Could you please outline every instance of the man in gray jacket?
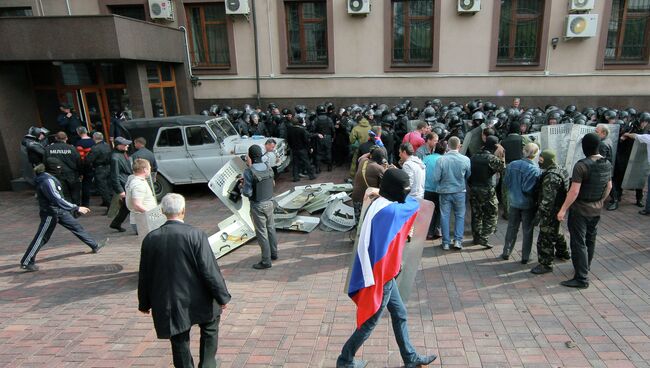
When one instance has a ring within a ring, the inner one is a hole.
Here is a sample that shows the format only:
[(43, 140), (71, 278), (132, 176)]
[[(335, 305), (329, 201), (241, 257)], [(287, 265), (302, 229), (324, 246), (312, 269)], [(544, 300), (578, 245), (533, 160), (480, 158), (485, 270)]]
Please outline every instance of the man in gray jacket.
[(111, 185), (114, 193), (120, 197), (120, 208), (118, 213), (109, 226), (111, 228), (122, 232), (126, 231), (121, 225), (129, 214), (129, 211), (125, 203), (126, 194), (125, 190), (125, 186), (129, 176), (133, 173), (128, 155), (127, 153), (128, 147), (132, 142), (122, 137), (118, 137), (114, 139), (115, 148), (111, 156)]

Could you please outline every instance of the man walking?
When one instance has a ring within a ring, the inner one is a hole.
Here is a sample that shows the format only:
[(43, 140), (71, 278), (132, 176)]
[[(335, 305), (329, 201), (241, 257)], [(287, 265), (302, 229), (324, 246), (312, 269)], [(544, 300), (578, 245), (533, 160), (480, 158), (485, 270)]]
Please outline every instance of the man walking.
[(157, 205), (155, 196), (147, 179), (151, 174), (151, 164), (145, 159), (139, 158), (134, 160), (132, 168), (133, 174), (128, 177), (125, 187), (126, 196), (125, 201), (127, 207), (131, 213), (131, 223), (137, 235), (136, 221), (134, 217), (136, 213), (141, 214), (145, 213), (150, 210), (154, 209)]
[(610, 162), (599, 154), (600, 137), (595, 133), (590, 133), (583, 136), (582, 145), (583, 152), (586, 157), (575, 164), (571, 179), (571, 185), (566, 198), (557, 215), (558, 221), (563, 221), (568, 210), (569, 212), (568, 225), (570, 236), (571, 257), (574, 268), (574, 277), (560, 284), (564, 286), (584, 289), (589, 287), (589, 279), (588, 274), (595, 250), (595, 243), (597, 232), (597, 226), (600, 219), (600, 214), (605, 200), (608, 196), (612, 186), (611, 177), (612, 167)]
[(524, 146), (523, 153), (525, 158), (514, 161), (507, 166), (505, 176), (505, 184), (507, 188), (509, 206), (508, 215), (508, 224), (502, 256), (502, 259), (508, 260), (515, 244), (520, 223), (522, 226), (522, 256), (521, 263), (526, 265), (529, 261), (530, 254), (532, 247), (535, 210), (533, 192), (541, 172), (536, 163), (532, 161), (537, 154), (539, 147), (533, 143), (529, 143)]
[(94, 170), (94, 174), (95, 188), (101, 197), (102, 200), (101, 206), (109, 207), (113, 193), (109, 185), (110, 177), (111, 173), (110, 169), (111, 157), (111, 148), (104, 140), (103, 134), (99, 132), (95, 132), (93, 135), (93, 139), (95, 143), (92, 147), (86, 159), (88, 164), (91, 165)]
[(41, 221), (37, 232), (22, 258), (20, 267), (24, 270), (32, 272), (40, 270), (35, 261), (37, 253), (49, 240), (55, 228), (58, 223), (69, 230), (83, 242), (91, 248), (93, 253), (97, 253), (108, 241), (98, 243), (86, 232), (73, 215), (90, 213), (90, 209), (86, 207), (80, 207), (65, 200), (62, 195), (61, 184), (55, 176), (63, 168), (58, 160), (49, 157), (44, 164), (40, 164), (34, 167), (36, 190)]
[(161, 227), (149, 233), (142, 242), (139, 270), (138, 297), (138, 310), (146, 314), (152, 313), (154, 326), (158, 339), (170, 339), (174, 366), (178, 368), (193, 368), (194, 364), (190, 349), (190, 328), (197, 323), (201, 330), (199, 367), (212, 368), (217, 366), (216, 356), (218, 341), (218, 331), (221, 313), (231, 298), (215, 257), (210, 247), (207, 234), (183, 222), (185, 215), (185, 200), (180, 194), (170, 193), (161, 200), (161, 210), (168, 220)]
[(272, 200), (274, 184), (273, 173), (269, 165), (262, 161), (262, 149), (257, 145), (249, 146), (247, 161), (248, 168), (243, 172), (242, 194), (250, 199), (250, 215), (254, 225), (257, 239), (261, 249), (261, 261), (252, 266), (256, 269), (266, 269), (272, 266), (272, 260), (277, 260), (278, 256), (277, 251), (277, 238), (275, 229), (274, 214), (274, 204)]
[(92, 167), (88, 162), (87, 157), (95, 143), (93, 139), (89, 136), (86, 127), (81, 126), (76, 129), (79, 138), (76, 143), (76, 149), (80, 157), (80, 173), (82, 178), (81, 183), (81, 205), (87, 207), (90, 205), (90, 198), (94, 173)]
[(454, 248), (462, 250), (462, 245), (464, 229), (464, 220), (466, 208), (466, 180), (471, 176), (471, 166), (470, 159), (460, 153), (461, 144), (459, 137), (451, 137), (448, 141), (449, 152), (439, 158), (435, 167), (433, 179), (435, 183), (439, 197), (441, 212), (442, 247), (445, 251), (450, 249), (450, 221), (452, 206), (455, 215), (454, 232)]
[(68, 141), (68, 136), (65, 132), (61, 131), (55, 134), (55, 142), (45, 148), (44, 159), (52, 158), (57, 160), (61, 168), (55, 175), (61, 186), (63, 195), (66, 200), (76, 205), (80, 205), (80, 196), (81, 190), (80, 173), (81, 161), (80, 156), (75, 147), (67, 143)]
[(495, 189), (496, 185), (496, 174), (503, 174), (505, 170), (505, 161), (504, 154), (502, 149), (498, 151), (499, 156), (494, 155), (498, 147), (498, 138), (494, 136), (488, 136), (481, 151), (472, 155), (470, 160), (471, 164), (471, 175), (468, 181), (470, 188), (471, 223), (473, 239), (473, 244), (482, 246), (486, 248), (491, 248), (494, 246), (488, 242), (488, 237), (496, 231), (498, 216), (498, 202)]
[(110, 165), (111, 171), (111, 182), (114, 193), (120, 197), (120, 207), (118, 213), (109, 226), (111, 228), (122, 232), (127, 231), (121, 226), (129, 213), (129, 211), (125, 203), (125, 199), (126, 195), (125, 190), (125, 186), (129, 176), (132, 174), (132, 170), (128, 155), (127, 153), (128, 147), (132, 142), (122, 137), (118, 137), (114, 139), (115, 148), (111, 156), (111, 161)]
[[(646, 133), (645, 134), (629, 133), (625, 133), (623, 138), (630, 138), (638, 141), (645, 144), (647, 152), (648, 158), (648, 162), (650, 165), (650, 134)], [(639, 214), (647, 216), (650, 215), (650, 190), (646, 197), (645, 209), (639, 211)], [(650, 185), (650, 174), (647, 181), (647, 185)], [(638, 199), (637, 202), (641, 202)]]
[(537, 212), (534, 219), (534, 223), (539, 223), (540, 228), (537, 243), (537, 249), (539, 264), (530, 271), (534, 274), (541, 274), (552, 272), (555, 257), (564, 260), (570, 259), (565, 238), (560, 228), (560, 223), (557, 219), (557, 214), (565, 199), (569, 186), (569, 176), (565, 169), (557, 166), (555, 162), (555, 153), (550, 150), (545, 150), (540, 154), (539, 161), (539, 165), (544, 171), (540, 179), (540, 183), (541, 190)]
[(138, 137), (133, 140), (135, 151), (131, 156), (131, 161), (135, 163), (135, 160), (140, 158), (146, 160), (150, 163), (151, 173), (152, 180), (155, 180), (156, 174), (158, 170), (157, 162), (155, 156), (152, 151), (146, 148), (147, 140), (143, 137)]
[(366, 254), (357, 258), (352, 267), (348, 294), (357, 306), (357, 328), (344, 345), (336, 363), (336, 368), (362, 368), (367, 366), (367, 361), (354, 359), (355, 354), (369, 337), (379, 321), (386, 307), (389, 311), (396, 340), (403, 360), (407, 368), (412, 368), (430, 364), (436, 359), (436, 355), (425, 356), (417, 354), (409, 339), (407, 320), (407, 311), (401, 298), (395, 277), (401, 272), (402, 252), (420, 207), (416, 199), (409, 196), (409, 179), (406, 173), (398, 169), (387, 169), (380, 185), (379, 195), (367, 209), (366, 216), (363, 220), (357, 254)]

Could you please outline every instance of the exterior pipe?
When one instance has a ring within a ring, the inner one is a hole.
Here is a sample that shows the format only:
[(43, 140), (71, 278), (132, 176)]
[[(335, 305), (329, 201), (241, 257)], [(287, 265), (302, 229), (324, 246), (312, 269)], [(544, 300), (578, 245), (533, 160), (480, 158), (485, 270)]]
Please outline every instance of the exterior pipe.
[(71, 14), (72, 16), (71, 11), (69, 0), (65, 0), (66, 6), (67, 8), (67, 12), (70, 17)]
[(252, 8), (253, 21), (254, 39), (255, 62), (256, 76), (255, 78), (256, 82), (256, 94), (257, 106), (261, 108), (260, 85), (260, 80), (259, 61), (258, 38), (256, 18), (255, 0), (251, 0)]
[(189, 44), (186, 27), (182, 26), (179, 26), (178, 29), (182, 31), (184, 34), (185, 45), (187, 61), (188, 71), (190, 79), (193, 77), (192, 67), (190, 53), (189, 48)]

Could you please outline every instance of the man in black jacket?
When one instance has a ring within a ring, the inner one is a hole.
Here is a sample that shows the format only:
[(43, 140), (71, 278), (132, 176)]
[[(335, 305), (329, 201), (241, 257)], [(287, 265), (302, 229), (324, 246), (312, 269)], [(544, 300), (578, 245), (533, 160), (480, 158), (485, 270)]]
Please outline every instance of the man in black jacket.
[(132, 174), (132, 170), (128, 155), (127, 153), (128, 147), (132, 142), (122, 137), (118, 137), (114, 139), (115, 148), (111, 156), (110, 168), (111, 172), (111, 185), (115, 195), (120, 195), (120, 208), (118, 213), (109, 226), (111, 228), (122, 232), (126, 231), (121, 225), (129, 214), (129, 210), (126, 206), (125, 201), (126, 195), (125, 190), (125, 186), (128, 179), (128, 176)]
[(102, 198), (102, 206), (109, 207), (113, 193), (109, 186), (110, 174), (111, 152), (111, 148), (104, 140), (103, 134), (99, 132), (95, 132), (93, 135), (93, 139), (95, 143), (92, 147), (86, 159), (88, 164), (94, 169), (94, 180), (95, 188)]
[(68, 137), (66, 133), (61, 131), (56, 134), (54, 143), (46, 147), (44, 156), (45, 160), (52, 158), (57, 160), (61, 167), (60, 172), (55, 175), (60, 182), (62, 188), (62, 192), (66, 200), (74, 204), (79, 205), (81, 200), (81, 183), (80, 178), (81, 158), (75, 147), (67, 143)]
[(309, 161), (310, 136), (306, 129), (302, 125), (300, 120), (297, 118), (293, 120), (291, 125), (288, 130), (287, 137), (287, 142), (291, 150), (292, 157), (293, 177), (293, 181), (296, 182), (300, 180), (299, 174), (304, 170), (308, 173), (310, 181), (311, 180), (315, 179), (312, 166)]
[(161, 209), (167, 218), (167, 222), (159, 228), (149, 233), (142, 242), (138, 287), (139, 311), (148, 314), (152, 312), (154, 326), (158, 338), (171, 340), (174, 367), (195, 367), (190, 350), (190, 330), (192, 325), (199, 324), (201, 331), (199, 367), (216, 367), (216, 356), (218, 341), (218, 330), (221, 313), (231, 298), (215, 257), (211, 250), (206, 233), (184, 223), (185, 209), (185, 200), (180, 194), (170, 193), (161, 200)]

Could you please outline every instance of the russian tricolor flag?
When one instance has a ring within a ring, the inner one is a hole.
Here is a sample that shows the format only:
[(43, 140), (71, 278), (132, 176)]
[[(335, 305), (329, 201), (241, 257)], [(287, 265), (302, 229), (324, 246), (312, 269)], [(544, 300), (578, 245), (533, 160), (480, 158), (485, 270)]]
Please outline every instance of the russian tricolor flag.
[(382, 197), (377, 198), (368, 208), (361, 229), (357, 251), (350, 278), (348, 294), (357, 306), (357, 329), (378, 311), (383, 297), (383, 286), (400, 272), (403, 247), (417, 215), (419, 204), (415, 198), (409, 196), (404, 203), (392, 202)]

